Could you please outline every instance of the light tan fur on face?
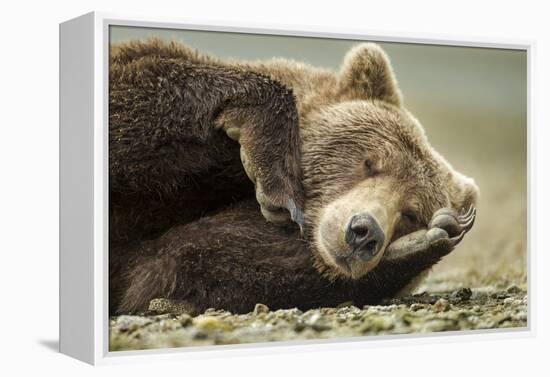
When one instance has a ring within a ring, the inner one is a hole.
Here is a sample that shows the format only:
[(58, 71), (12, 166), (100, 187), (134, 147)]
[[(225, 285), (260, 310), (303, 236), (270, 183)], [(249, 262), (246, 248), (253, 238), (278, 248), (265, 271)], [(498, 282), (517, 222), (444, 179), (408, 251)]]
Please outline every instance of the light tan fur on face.
[[(323, 209), (320, 215), (320, 224), (314, 236), (316, 246), (324, 260), (344, 275), (349, 275), (355, 279), (359, 278), (376, 266), (384, 253), (386, 247), (401, 216), (398, 205), (401, 195), (395, 188), (395, 183), (389, 176), (376, 178), (360, 183), (355, 188), (331, 203)], [(344, 238), (347, 225), (351, 218), (362, 213), (368, 213), (375, 218), (386, 236), (384, 244), (374, 258), (366, 262), (355, 259), (349, 259), (349, 271), (341, 267), (334, 259), (335, 254), (342, 256), (350, 256), (353, 251), (346, 242)]]
[[(437, 209), (450, 206), (458, 210), (475, 202), (477, 188), (472, 180), (458, 173), (430, 146), (418, 121), (402, 108), (377, 101), (350, 101), (329, 106), (311, 115), (302, 126), (302, 160), (304, 175), (304, 185), (307, 197), (306, 212), (318, 258), (317, 268), (332, 278), (345, 276), (358, 279), (376, 266), (386, 247), (393, 239), (427, 226), (433, 214)], [(363, 264), (356, 264), (351, 272), (341, 268), (335, 261), (335, 257), (346, 251), (344, 239), (344, 228), (351, 217), (364, 210), (372, 215), (384, 230), (386, 243), (377, 257)], [(361, 170), (366, 158), (374, 163), (377, 173), (374, 177), (366, 177)], [(411, 214), (416, 218), (413, 222), (407, 218)]]

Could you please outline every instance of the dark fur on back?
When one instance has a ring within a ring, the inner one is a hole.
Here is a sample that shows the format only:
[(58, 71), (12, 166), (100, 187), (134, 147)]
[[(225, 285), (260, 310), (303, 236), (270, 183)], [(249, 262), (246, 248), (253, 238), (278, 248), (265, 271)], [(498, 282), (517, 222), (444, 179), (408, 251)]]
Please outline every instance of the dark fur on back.
[(243, 137), (266, 194), (279, 198), (282, 206), (289, 200), (279, 194), (286, 191), (291, 192), (296, 203), (301, 205), (302, 201), (297, 115), (292, 91), (281, 84), (260, 74), (241, 69), (212, 64), (198, 64), (191, 60), (173, 57), (169, 52), (144, 56), (120, 53), (111, 59), (109, 106), (109, 154), (111, 214), (111, 243), (151, 238), (174, 223), (185, 223), (219, 207), (253, 194), (252, 184), (244, 173), (239, 155), (239, 144), (227, 137), (219, 128), (220, 119), (227, 117), (249, 126), (243, 128)]

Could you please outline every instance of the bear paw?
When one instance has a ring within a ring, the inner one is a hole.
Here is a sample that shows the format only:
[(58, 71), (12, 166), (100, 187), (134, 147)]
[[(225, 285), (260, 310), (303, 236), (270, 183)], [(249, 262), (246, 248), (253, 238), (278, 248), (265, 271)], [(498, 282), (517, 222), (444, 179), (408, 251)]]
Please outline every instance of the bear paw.
[(440, 209), (434, 213), (427, 229), (422, 229), (404, 236), (392, 242), (388, 247), (385, 254), (386, 259), (399, 263), (404, 261), (413, 264), (426, 258), (429, 260), (438, 259), (452, 251), (462, 240), (467, 232), (473, 227), (476, 215), (476, 210), (473, 206), (468, 211), (464, 211), (459, 214), (454, 210), (447, 208)]
[(302, 211), (297, 206), (294, 200), (290, 197), (286, 202), (284, 207), (277, 204), (278, 200), (267, 195), (263, 190), (262, 183), (258, 180), (252, 165), (243, 147), (241, 147), (240, 152), (241, 160), (245, 171), (250, 180), (254, 183), (256, 192), (256, 199), (260, 207), (261, 213), (268, 222), (279, 224), (287, 224), (293, 222), (299, 225), (301, 231), (303, 231), (304, 219)]
[[(294, 170), (288, 166), (300, 166), (292, 164), (296, 157), (288, 153), (288, 150), (295, 150), (296, 146), (291, 145), (277, 153), (272, 147), (268, 149), (269, 154), (254, 142), (255, 138), (249, 135), (250, 125), (247, 129), (247, 123), (239, 118), (234, 119), (232, 113), (225, 113), (217, 119), (216, 128), (222, 130), (231, 139), (240, 143), (240, 157), (245, 173), (255, 186), (256, 198), (261, 208), (261, 213), (267, 221), (278, 224), (286, 224), (294, 221), (303, 232), (304, 218), (301, 208), (303, 200), (303, 193), (299, 169)], [(274, 154), (281, 157), (275, 159)]]
[(476, 216), (476, 209), (472, 206), (466, 211), (462, 210), (460, 214), (449, 208), (443, 208), (435, 212), (429, 224), (426, 236), (429, 243), (433, 246), (438, 246), (446, 248), (454, 248), (457, 244), (461, 242), (467, 232), (473, 227)]

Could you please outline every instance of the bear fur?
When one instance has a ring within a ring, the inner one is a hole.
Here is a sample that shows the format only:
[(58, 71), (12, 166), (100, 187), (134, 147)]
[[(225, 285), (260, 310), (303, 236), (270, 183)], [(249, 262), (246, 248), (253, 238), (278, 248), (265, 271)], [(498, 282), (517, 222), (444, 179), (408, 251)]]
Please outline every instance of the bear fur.
[[(184, 301), (199, 312), (211, 307), (246, 313), (259, 301), (273, 308), (332, 306), (350, 300), (360, 305), (395, 296), (454, 248), (474, 222), (459, 216), (460, 210), (474, 206), (479, 191), (475, 183), (452, 168), (429, 144), (418, 121), (402, 107), (402, 98), (386, 54), (374, 44), (359, 44), (348, 53), (338, 73), (283, 59), (264, 62), (222, 61), (180, 44), (152, 40), (116, 45), (111, 48), (109, 77), (110, 261), (110, 308), (113, 313), (146, 311), (149, 300), (160, 297)], [(367, 213), (383, 235), (375, 248), (359, 256), (345, 243), (351, 217)], [(445, 239), (431, 239), (438, 209), (447, 208), (456, 228), (443, 226)], [(423, 248), (391, 248), (413, 233), (421, 237)], [(301, 226), (283, 224), (289, 217)]]

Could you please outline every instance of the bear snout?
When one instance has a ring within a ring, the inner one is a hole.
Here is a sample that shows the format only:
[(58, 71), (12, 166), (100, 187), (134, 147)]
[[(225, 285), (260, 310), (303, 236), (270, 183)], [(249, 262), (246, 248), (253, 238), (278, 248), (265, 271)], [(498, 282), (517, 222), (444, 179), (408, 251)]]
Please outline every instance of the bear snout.
[(374, 217), (367, 212), (353, 215), (345, 229), (345, 242), (349, 245), (353, 255), (364, 261), (368, 261), (378, 254), (385, 242), (385, 236), (382, 229)]

